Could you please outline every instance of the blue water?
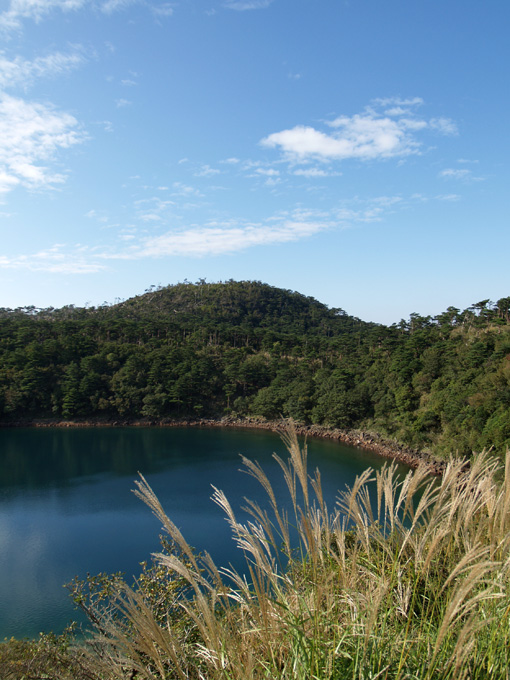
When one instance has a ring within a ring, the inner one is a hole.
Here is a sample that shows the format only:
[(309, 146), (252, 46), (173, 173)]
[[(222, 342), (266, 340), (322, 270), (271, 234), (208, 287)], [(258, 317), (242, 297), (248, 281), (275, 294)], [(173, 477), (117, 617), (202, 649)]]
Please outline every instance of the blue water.
[[(255, 430), (176, 428), (82, 428), (76, 429), (0, 429), (0, 640), (6, 637), (36, 636), (40, 631), (60, 631), (78, 615), (63, 585), (77, 575), (83, 577), (101, 572), (125, 572), (128, 580), (140, 573), (140, 564), (159, 548), (160, 523), (132, 492), (139, 471), (144, 475), (155, 491), (169, 516), (196, 549), (209, 551), (218, 564), (240, 566), (241, 557), (230, 537), (227, 523), (220, 509), (211, 501), (212, 485), (223, 490), (237, 512), (246, 497), (265, 503), (264, 494), (255, 479), (241, 472), (240, 454), (260, 462), (268, 474), (282, 503), (287, 500), (281, 471), (272, 457), (273, 451), (285, 457), (285, 449), (277, 434)], [(318, 466), (321, 472), (325, 498), (332, 509), (339, 489), (349, 485), (368, 466), (378, 468), (384, 463), (379, 457), (329, 441), (309, 440), (309, 471)]]

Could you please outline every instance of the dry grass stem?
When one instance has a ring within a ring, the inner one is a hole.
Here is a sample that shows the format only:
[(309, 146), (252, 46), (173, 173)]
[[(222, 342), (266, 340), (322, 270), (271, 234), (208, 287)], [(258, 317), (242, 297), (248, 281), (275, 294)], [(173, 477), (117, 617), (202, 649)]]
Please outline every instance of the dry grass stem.
[(126, 587), (119, 590), (105, 633), (95, 635), (90, 653), (103, 669), (104, 678), (237, 680), (288, 679), (344, 680), (429, 678), (482, 680), (486, 677), (508, 680), (510, 537), (510, 454), (503, 471), (498, 461), (483, 453), (469, 464), (451, 458), (441, 480), (431, 480), (423, 467), (399, 477), (396, 466), (386, 464), (376, 474), (370, 469), (358, 476), (351, 489), (340, 491), (337, 506), (330, 513), (323, 498), (320, 473), (308, 475), (306, 445), (301, 447), (291, 423), (282, 436), (290, 455), (287, 460), (275, 456), (283, 474), (290, 503), (288, 512), (259, 463), (242, 459), (247, 473), (259, 481), (267, 496), (267, 504), (246, 501), (248, 521), (241, 524), (223, 491), (214, 488), (213, 501), (224, 511), (235, 542), (246, 558), (243, 571), (217, 567), (209, 555), (199, 558), (164, 511), (143, 476), (137, 483), (137, 495), (151, 508), (176, 546), (176, 553), (156, 555), (159, 564), (189, 585), (191, 595), (182, 596), (175, 608), (183, 614), (157, 621), (144, 593)]

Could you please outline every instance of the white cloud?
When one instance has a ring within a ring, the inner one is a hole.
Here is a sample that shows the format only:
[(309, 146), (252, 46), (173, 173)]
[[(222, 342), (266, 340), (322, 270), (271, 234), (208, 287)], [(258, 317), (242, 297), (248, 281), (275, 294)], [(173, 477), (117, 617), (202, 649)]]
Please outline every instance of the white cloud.
[(123, 108), (128, 107), (132, 105), (132, 102), (128, 100), (122, 98), (115, 101), (117, 109), (118, 108)]
[(106, 14), (111, 14), (116, 11), (121, 10), (129, 6), (138, 2), (138, 0), (107, 0), (101, 4), (101, 10)]
[(75, 118), (69, 114), (58, 111), (46, 104), (28, 102), (5, 94), (0, 94), (0, 184), (4, 193), (19, 184), (31, 188), (45, 188), (65, 180), (63, 175), (52, 171), (40, 162), (47, 162), (55, 156), (56, 152), (82, 142), (85, 138)]
[[(32, 188), (43, 188), (63, 182), (65, 177), (60, 173), (53, 172), (40, 163), (52, 159), (57, 150), (71, 146), (83, 140), (84, 136), (74, 116), (58, 111), (49, 104), (33, 103), (6, 94), (0, 91), (0, 194), (5, 194), (19, 185)], [(34, 80), (46, 76), (57, 76), (76, 68), (84, 62), (84, 55), (78, 49), (69, 55), (58, 52), (30, 61), (18, 56), (11, 60), (0, 53), (0, 88), (7, 88), (20, 85), (26, 87)]]
[(449, 168), (441, 171), (439, 174), (440, 177), (456, 179), (466, 179), (471, 173), (468, 169), (455, 169)]
[(258, 179), (265, 178), (264, 184), (267, 186), (273, 186), (281, 182), (280, 171), (273, 167), (269, 167), (267, 163), (263, 163), (259, 161), (246, 160), (241, 167), (241, 172), (245, 174), (246, 177), (251, 178), (256, 178)]
[(65, 54), (58, 52), (43, 57), (39, 57), (32, 61), (26, 60), (19, 56), (11, 60), (8, 59), (0, 52), (0, 88), (6, 88), (18, 85), (27, 86), (35, 79), (48, 76), (53, 77), (61, 75), (74, 69), (83, 64), (85, 59), (81, 52), (77, 51), (69, 54)]
[[(261, 140), (261, 145), (270, 148), (279, 148), (290, 161), (299, 162), (312, 159), (321, 160), (344, 160), (351, 159), (368, 160), (401, 157), (419, 153), (421, 144), (417, 138), (417, 133), (428, 129), (443, 134), (455, 134), (457, 130), (454, 122), (446, 118), (434, 118), (428, 121), (415, 116), (412, 108), (423, 104), (421, 97), (411, 99), (377, 99), (372, 107), (367, 107), (363, 113), (350, 116), (340, 116), (326, 123), (334, 132), (325, 132), (310, 126), (300, 125), (271, 134)], [(390, 104), (394, 106), (381, 113), (376, 109)]]
[(212, 176), (218, 174), (220, 174), (221, 170), (213, 168), (206, 164), (201, 167), (195, 174), (195, 176), (199, 177), (203, 177)]
[(445, 135), (458, 135), (458, 129), (456, 123), (450, 119), (443, 117), (431, 119), (429, 124), (431, 128)]
[(156, 213), (144, 213), (140, 215), (139, 219), (143, 222), (158, 222), (162, 220), (162, 216)]
[(234, 226), (228, 223), (211, 223), (204, 226), (198, 226), (182, 231), (168, 232), (163, 235), (148, 239), (135, 257), (186, 256), (199, 257), (209, 255), (231, 254), (256, 246), (280, 244), (300, 240), (311, 236), (329, 227), (328, 223), (313, 221), (304, 221), (285, 219), (277, 223), (247, 223)]
[(4, 170), (0, 169), (0, 195), (7, 193), (16, 187), (20, 183), (20, 179), (13, 174), (9, 173)]
[(20, 28), (23, 19), (31, 19), (37, 22), (41, 20), (47, 14), (55, 10), (66, 12), (78, 10), (86, 4), (89, 0), (11, 0), (8, 9), (0, 14), (0, 29), (7, 30), (15, 30)]
[[(378, 223), (397, 210), (404, 210), (427, 198), (415, 195), (407, 197), (386, 195), (369, 199), (357, 198), (339, 203), (336, 207), (327, 210), (301, 209), (277, 213), (257, 222), (242, 219), (212, 220), (183, 227), (168, 225), (181, 223), (178, 216), (171, 215), (167, 208), (172, 205), (170, 201), (162, 201), (155, 196), (135, 201), (136, 224), (117, 225), (116, 241), (109, 247), (89, 247), (78, 245), (69, 247), (59, 244), (31, 255), (7, 256), (0, 257), (0, 268), (21, 269), (67, 274), (95, 273), (104, 270), (106, 262), (146, 260), (173, 257), (200, 257), (231, 255), (257, 246), (272, 246), (295, 242), (315, 236), (325, 231), (347, 229), (356, 224)], [(455, 194), (435, 196), (435, 200), (448, 201), (458, 200)], [(149, 235), (152, 224), (159, 230), (158, 235)], [(87, 217), (97, 218), (96, 210), (90, 210)]]
[(331, 123), (331, 127), (340, 130), (336, 134), (330, 135), (308, 126), (297, 126), (291, 129), (269, 135), (260, 142), (265, 147), (279, 147), (289, 156), (299, 160), (309, 158), (342, 160), (355, 158), (365, 160), (407, 155), (416, 152), (418, 144), (407, 133), (407, 128), (388, 118), (375, 118), (369, 115), (362, 116), (358, 115), (351, 118), (341, 117)]
[(380, 196), (366, 200), (361, 200), (357, 199), (345, 202), (342, 206), (335, 211), (335, 216), (337, 220), (341, 222), (343, 226), (347, 226), (353, 223), (368, 223), (382, 221), (385, 215), (393, 211), (394, 206), (405, 204), (401, 196)]
[(477, 182), (484, 181), (484, 177), (476, 176), (473, 175), (471, 170), (464, 168), (459, 169), (457, 168), (448, 168), (443, 170), (439, 173), (439, 177), (449, 180), (460, 180), (466, 182)]
[(168, 17), (174, 15), (174, 6), (169, 3), (163, 3), (159, 5), (153, 5), (151, 8), (154, 15), (162, 17)]
[(172, 185), (173, 191), (172, 196), (183, 196), (187, 197), (194, 196), (202, 196), (199, 190), (194, 187), (185, 184), (181, 182), (174, 182)]
[(100, 214), (94, 209), (90, 209), (85, 215), (85, 217), (96, 220), (99, 223), (104, 225), (108, 224), (109, 220), (109, 218), (104, 214)]
[[(146, 4), (145, 0), (10, 0), (8, 9), (0, 14), (0, 30), (7, 31), (19, 30), (22, 26), (23, 20), (41, 21), (44, 17), (54, 11), (70, 12), (78, 10), (86, 6), (97, 7), (106, 15), (123, 9), (131, 5), (140, 3)], [(151, 8), (154, 14), (161, 16), (169, 16), (173, 11), (170, 3), (165, 3)]]
[(103, 130), (108, 133), (110, 133), (114, 131), (114, 126), (112, 122), (113, 121), (106, 120), (102, 121), (98, 121), (94, 124), (102, 126)]
[(70, 252), (63, 244), (57, 244), (45, 250), (41, 251), (31, 255), (23, 255), (15, 257), (0, 256), (0, 268), (11, 269), (15, 269), (62, 274), (89, 274), (104, 271), (108, 267), (103, 263), (95, 261), (91, 261), (88, 253), (83, 253), (83, 248), (79, 247)]
[(454, 202), (459, 201), (461, 197), (457, 194), (448, 194), (444, 195), (440, 195), (436, 196), (437, 201), (438, 200), (450, 202)]
[(401, 127), (405, 130), (419, 131), (425, 129), (428, 125), (426, 121), (422, 120), (415, 119), (409, 118), (401, 118), (398, 122)]
[(0, 256), (0, 268), (13, 269), (24, 269), (64, 274), (74, 274), (95, 273), (106, 269), (105, 261), (151, 259), (163, 257), (193, 257), (216, 256), (236, 253), (257, 246), (268, 246), (294, 242), (314, 235), (336, 225), (328, 214), (315, 211), (296, 210), (292, 213), (275, 215), (261, 222), (255, 223), (241, 220), (213, 221), (183, 229), (168, 230), (163, 235), (140, 238), (133, 227), (120, 229), (117, 238), (117, 248), (102, 249), (77, 245), (73, 247), (57, 244), (45, 250), (32, 254), (13, 257)]
[(383, 114), (390, 116), (399, 116), (407, 114), (409, 112), (408, 109), (405, 109), (399, 106), (391, 108), (385, 110)]
[(240, 11), (252, 10), (265, 8), (269, 6), (274, 0), (226, 0), (223, 6), (228, 9)]
[(158, 222), (162, 221), (169, 211), (175, 204), (172, 200), (163, 200), (157, 196), (152, 196), (152, 197), (135, 201), (135, 207), (137, 218), (143, 223)]
[(273, 168), (265, 168), (258, 167), (255, 171), (257, 174), (269, 177), (276, 177), (280, 175), (279, 171)]
[[(294, 171), (293, 174), (297, 176), (310, 177), (327, 177), (333, 174), (326, 171), (318, 168), (308, 168), (304, 169), (300, 168)], [(341, 174), (339, 173), (333, 173), (336, 174)]]
[(387, 106), (391, 106), (399, 108), (403, 108), (407, 111), (409, 107), (413, 107), (420, 106), (424, 104), (424, 100), (420, 97), (405, 98), (395, 97), (390, 97), (386, 98), (378, 98), (374, 100), (374, 104), (384, 107)]

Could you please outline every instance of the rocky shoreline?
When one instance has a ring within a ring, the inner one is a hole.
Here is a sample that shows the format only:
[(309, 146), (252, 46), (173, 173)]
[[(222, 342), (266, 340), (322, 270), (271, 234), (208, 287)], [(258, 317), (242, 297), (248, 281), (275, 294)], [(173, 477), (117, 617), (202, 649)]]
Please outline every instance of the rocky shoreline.
[[(439, 460), (431, 455), (418, 449), (410, 448), (391, 440), (386, 439), (377, 434), (354, 430), (348, 431), (317, 425), (303, 425), (295, 424), (296, 433), (303, 436), (333, 440), (351, 446), (374, 453), (388, 459), (394, 460), (414, 468), (424, 464), (432, 475), (442, 476), (447, 462)], [(85, 420), (65, 421), (54, 419), (39, 419), (31, 421), (0, 424), (0, 427), (55, 427), (64, 428), (87, 427), (224, 427), (262, 429), (281, 433), (285, 426), (285, 421), (268, 421), (256, 418), (239, 418), (231, 416), (226, 416), (220, 419), (199, 418), (195, 419), (163, 420), (148, 419), (132, 420)]]

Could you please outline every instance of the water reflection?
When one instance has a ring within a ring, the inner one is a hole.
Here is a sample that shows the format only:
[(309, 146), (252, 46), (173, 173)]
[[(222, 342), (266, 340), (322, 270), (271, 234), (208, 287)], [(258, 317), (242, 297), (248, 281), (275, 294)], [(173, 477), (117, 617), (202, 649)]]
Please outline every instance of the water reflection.
[[(158, 548), (159, 522), (130, 491), (139, 470), (154, 488), (168, 514), (196, 549), (209, 551), (219, 563), (240, 565), (241, 556), (231, 540), (227, 524), (221, 512), (210, 500), (212, 484), (224, 490), (235, 509), (243, 505), (244, 497), (265, 501), (256, 480), (240, 472), (239, 452), (260, 462), (273, 482), (277, 497), (286, 497), (280, 470), (272, 457), (273, 450), (285, 456), (284, 448), (276, 434), (259, 431), (206, 429), (89, 428), (68, 430), (0, 430), (0, 639), (6, 636), (36, 635), (41, 630), (61, 630), (76, 614), (62, 585), (78, 574), (123, 571), (129, 574), (139, 574), (139, 564)], [(338, 489), (352, 483), (356, 475), (369, 465), (379, 467), (382, 459), (331, 442), (309, 441), (310, 467), (320, 466), (327, 503), (333, 508)]]

